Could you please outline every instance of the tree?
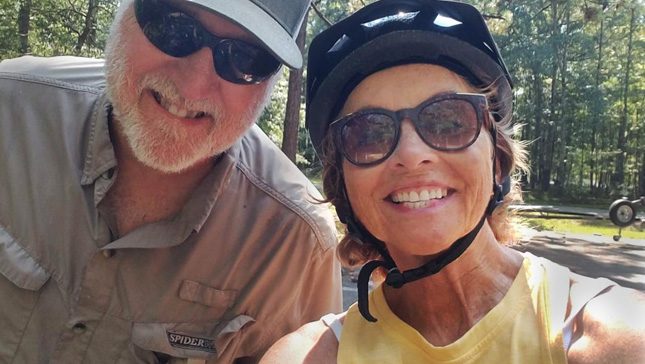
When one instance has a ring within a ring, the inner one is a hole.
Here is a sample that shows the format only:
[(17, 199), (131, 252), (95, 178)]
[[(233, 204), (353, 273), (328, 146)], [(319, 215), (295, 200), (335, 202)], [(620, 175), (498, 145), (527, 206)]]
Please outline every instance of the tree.
[(80, 54), (83, 47), (95, 31), (96, 19), (99, 8), (98, 4), (98, 0), (88, 0), (88, 6), (87, 11), (85, 15), (85, 19), (83, 28), (79, 35), (75, 48), (75, 54)]
[[(282, 150), (289, 159), (295, 163), (298, 144), (298, 132), (300, 121), (300, 114), (302, 101), (303, 69), (296, 69), (289, 72), (289, 77), (287, 101), (285, 114), (282, 146)], [(305, 42), (307, 26), (307, 22), (308, 12), (298, 34), (296, 43), (301, 52), (305, 49)]]
[(23, 55), (29, 53), (29, 31), (30, 27), (31, 5), (31, 0), (21, 0), (20, 4), (20, 8), (18, 18), (18, 34), (20, 41), (20, 48), (19, 52)]
[(617, 148), (618, 150), (615, 168), (613, 183), (614, 188), (621, 186), (624, 182), (625, 149), (626, 149), (626, 134), (628, 115), (628, 100), (629, 88), (630, 72), (632, 67), (633, 45), (633, 37), (635, 26), (635, 8), (631, 7), (631, 16), (628, 40), (628, 47), (626, 59), (625, 73), (623, 87), (623, 105), (618, 132)]

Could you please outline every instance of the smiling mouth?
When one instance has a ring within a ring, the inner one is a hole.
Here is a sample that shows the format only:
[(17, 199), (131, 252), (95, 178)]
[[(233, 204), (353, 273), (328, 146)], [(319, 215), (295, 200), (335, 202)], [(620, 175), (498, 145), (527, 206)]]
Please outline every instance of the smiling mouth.
[(189, 119), (199, 119), (208, 115), (202, 111), (188, 110), (184, 106), (174, 102), (166, 98), (157, 91), (152, 91), (152, 95), (159, 105), (172, 115), (180, 118)]
[(415, 209), (427, 207), (433, 200), (438, 200), (442, 199), (448, 195), (448, 188), (434, 188), (430, 189), (424, 188), (423, 189), (401, 192), (395, 192), (388, 196), (388, 199), (395, 204), (401, 204), (405, 207)]

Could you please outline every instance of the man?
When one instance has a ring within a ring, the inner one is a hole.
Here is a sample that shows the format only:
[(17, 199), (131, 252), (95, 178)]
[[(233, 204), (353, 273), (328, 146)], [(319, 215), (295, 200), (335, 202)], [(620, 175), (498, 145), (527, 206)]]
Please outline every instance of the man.
[(114, 21), (106, 52), (105, 77), (102, 62), (72, 57), (43, 58), (25, 57), (0, 63), (0, 324), (0, 362), (25, 363), (126, 363), (175, 362), (187, 359), (218, 363), (253, 362), (279, 337), (328, 312), (341, 310), (340, 271), (334, 258), (335, 229), (328, 210), (314, 201), (318, 196), (310, 183), (253, 124), (265, 104), (281, 64), (300, 68), (302, 59), (294, 40), (308, 5), (308, 0), (133, 0), (123, 2)]

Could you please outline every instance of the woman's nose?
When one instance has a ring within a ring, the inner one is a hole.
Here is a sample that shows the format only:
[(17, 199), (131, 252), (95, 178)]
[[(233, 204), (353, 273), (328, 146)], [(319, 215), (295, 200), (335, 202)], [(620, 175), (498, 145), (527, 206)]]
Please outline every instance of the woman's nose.
[(418, 134), (411, 121), (407, 119), (402, 122), (400, 139), (392, 157), (396, 165), (410, 169), (415, 169), (423, 165), (431, 163), (435, 160), (437, 152), (425, 143)]

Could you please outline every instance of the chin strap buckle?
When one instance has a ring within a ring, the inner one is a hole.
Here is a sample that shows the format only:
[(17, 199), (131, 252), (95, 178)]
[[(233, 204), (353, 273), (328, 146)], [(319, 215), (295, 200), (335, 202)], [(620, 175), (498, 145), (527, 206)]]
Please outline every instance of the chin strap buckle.
[(506, 176), (502, 181), (502, 184), (494, 184), (493, 189), (493, 193), (486, 209), (486, 213), (489, 217), (493, 212), (494, 210), (504, 202), (504, 197), (510, 192), (510, 188), (511, 184), (510, 181), (510, 177)]
[(399, 269), (395, 267), (395, 268), (390, 269), (387, 273), (386, 279), (385, 282), (388, 286), (390, 286), (394, 288), (399, 288), (403, 286), (406, 282), (404, 275), (401, 273)]

